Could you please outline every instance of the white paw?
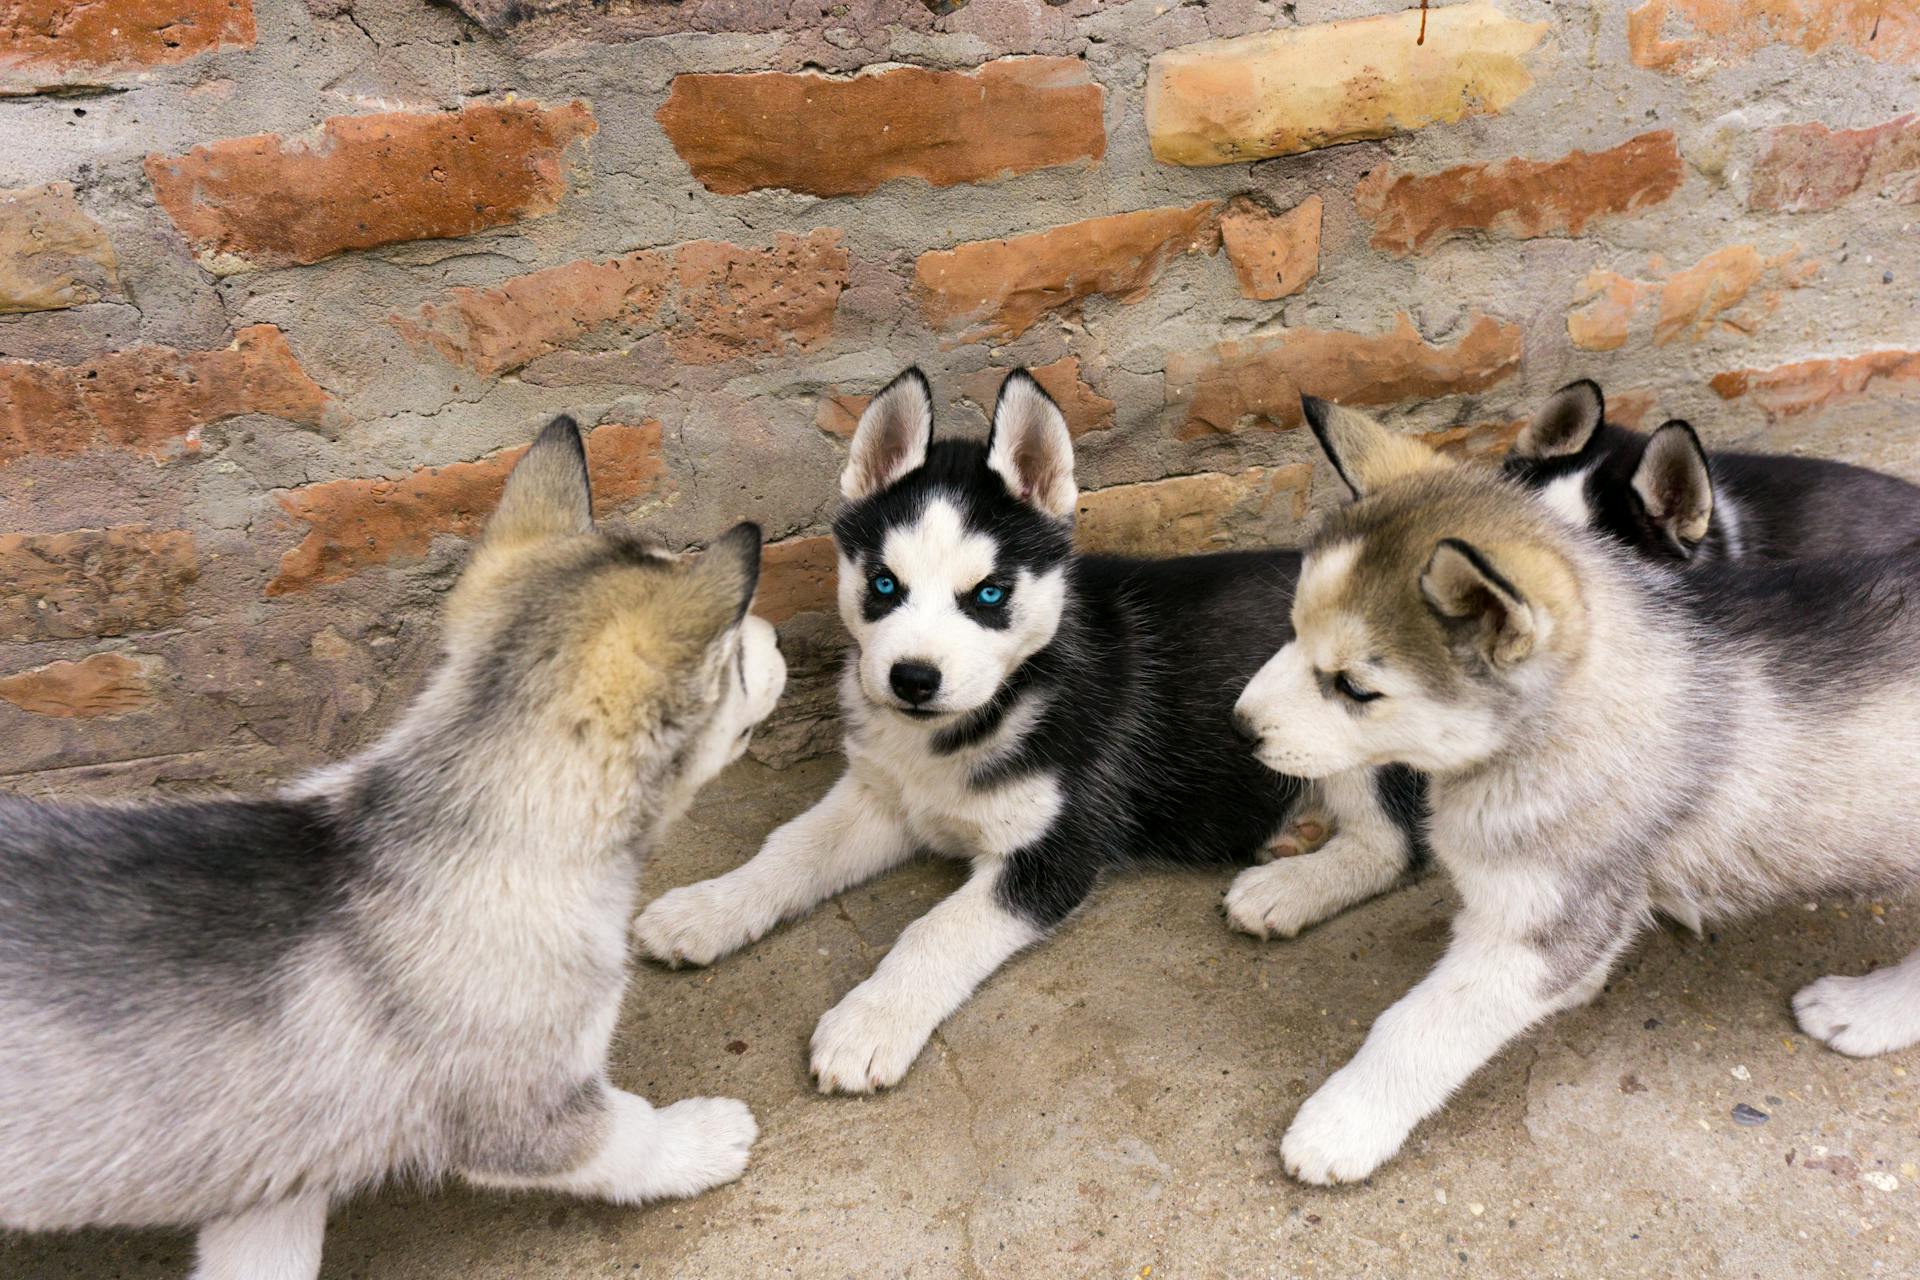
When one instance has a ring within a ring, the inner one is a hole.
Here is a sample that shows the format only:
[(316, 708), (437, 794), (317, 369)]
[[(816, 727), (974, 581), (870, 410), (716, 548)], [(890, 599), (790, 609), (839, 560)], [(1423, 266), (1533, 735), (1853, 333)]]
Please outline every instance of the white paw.
[(739, 909), (716, 879), (672, 890), (649, 905), (634, 923), (634, 933), (641, 948), (648, 957), (676, 967), (686, 963), (703, 967), (753, 941), (755, 936)]
[(1337, 1073), (1301, 1106), (1282, 1140), (1280, 1151), (1285, 1170), (1300, 1181), (1320, 1185), (1359, 1181), (1369, 1176), (1398, 1151), (1412, 1127), (1385, 1113), (1377, 1098), (1369, 1099), (1347, 1082), (1343, 1073)]
[(738, 1179), (748, 1165), (750, 1150), (758, 1135), (758, 1126), (746, 1103), (728, 1098), (692, 1098), (655, 1111), (651, 1148), (636, 1199), (683, 1198)]
[(934, 1030), (919, 1013), (871, 992), (863, 983), (820, 1019), (811, 1040), (811, 1071), (821, 1092), (867, 1093), (894, 1085), (902, 1079)]
[(1285, 858), (1242, 871), (1235, 879), (1226, 896), (1224, 905), (1231, 928), (1262, 938), (1288, 938), (1336, 913), (1339, 907), (1327, 905), (1325, 887), (1316, 871), (1319, 854)]
[(1811, 1036), (1848, 1056), (1869, 1057), (1906, 1047), (1920, 1040), (1920, 993), (1905, 966), (1892, 966), (1861, 976), (1826, 976), (1804, 987), (1794, 997), (1793, 1006), (1799, 1026)]

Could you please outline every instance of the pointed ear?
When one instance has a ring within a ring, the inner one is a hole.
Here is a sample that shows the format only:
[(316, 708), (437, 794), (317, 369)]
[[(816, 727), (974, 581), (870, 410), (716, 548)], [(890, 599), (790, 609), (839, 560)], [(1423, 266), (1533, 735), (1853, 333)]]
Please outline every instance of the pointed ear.
[(1511, 452), (1517, 457), (1543, 459), (1575, 456), (1583, 452), (1595, 436), (1604, 419), (1604, 399), (1600, 388), (1594, 381), (1583, 379), (1564, 386), (1548, 399), (1516, 439)]
[(988, 466), (1003, 479), (1011, 495), (1056, 519), (1065, 520), (1073, 516), (1078, 497), (1070, 432), (1056, 403), (1023, 367), (1010, 373), (1002, 383), (994, 409), (988, 443)]
[(1515, 666), (1534, 652), (1539, 630), (1535, 611), (1507, 577), (1503, 576), (1480, 551), (1462, 540), (1449, 538), (1437, 544), (1421, 577), (1420, 587), (1429, 606), (1449, 628), (1463, 628), (1473, 635), (1480, 653), (1497, 668)]
[(1446, 460), (1422, 442), (1390, 430), (1367, 415), (1305, 394), (1300, 397), (1305, 418), (1338, 474), (1356, 498), (1400, 478), (1433, 467), (1446, 465)]
[(582, 437), (574, 418), (564, 415), (551, 420), (511, 471), (500, 501), (486, 527), (486, 540), (491, 543), (524, 542), (585, 533), (592, 530), (592, 505), (586, 453)]
[(1673, 419), (1654, 432), (1632, 477), (1631, 486), (1641, 500), (1648, 518), (1684, 556), (1690, 557), (1709, 529), (1713, 507), (1712, 478), (1704, 450), (1689, 423)]
[(742, 522), (716, 540), (701, 554), (692, 571), (703, 595), (718, 601), (722, 607), (713, 615), (722, 622), (721, 630), (738, 624), (745, 615), (753, 599), (760, 574), (762, 558), (762, 530), (756, 523)]
[(886, 488), (923, 464), (932, 437), (933, 405), (929, 382), (916, 366), (901, 373), (873, 398), (862, 415), (853, 435), (847, 465), (841, 476), (841, 491), (848, 500), (859, 500)]

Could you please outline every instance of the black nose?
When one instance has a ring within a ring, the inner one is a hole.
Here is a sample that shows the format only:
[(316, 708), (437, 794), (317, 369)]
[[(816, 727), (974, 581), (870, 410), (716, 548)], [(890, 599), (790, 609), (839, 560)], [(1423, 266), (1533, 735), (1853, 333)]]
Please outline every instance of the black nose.
[(1250, 718), (1243, 712), (1237, 709), (1232, 713), (1231, 719), (1234, 730), (1241, 739), (1250, 744), (1258, 744), (1262, 736)]
[(895, 694), (908, 704), (917, 706), (931, 700), (938, 692), (941, 682), (941, 673), (938, 668), (926, 664), (914, 662), (898, 662), (893, 665), (889, 674), (890, 685)]

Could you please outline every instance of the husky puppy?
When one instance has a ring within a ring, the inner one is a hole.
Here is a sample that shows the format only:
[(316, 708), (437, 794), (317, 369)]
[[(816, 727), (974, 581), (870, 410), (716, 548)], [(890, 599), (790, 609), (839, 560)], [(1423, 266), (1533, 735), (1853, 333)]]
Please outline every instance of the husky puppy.
[[(1451, 946), (1432, 974), (1377, 1020), (1359, 1053), (1302, 1106), (1281, 1143), (1284, 1166), (1304, 1181), (1330, 1183), (1366, 1178), (1485, 1061), (1540, 1019), (1588, 1000), (1656, 911), (1691, 924), (1824, 894), (1898, 891), (1920, 875), (1920, 556), (1674, 567), (1651, 562), (1567, 521), (1506, 478), (1449, 462), (1357, 413), (1308, 400), (1308, 420), (1360, 498), (1329, 517), (1310, 539), (1292, 615), (1296, 636), (1261, 669), (1237, 704), (1269, 767), (1310, 778), (1398, 760), (1430, 776), (1430, 845), (1464, 898)], [(1863, 977), (1823, 977), (1794, 998), (1801, 1028), (1845, 1054), (1872, 1055), (1920, 1041), (1920, 956)]]
[[(856, 429), (841, 486), (848, 504), (835, 521), (839, 611), (855, 641), (841, 686), (848, 771), (815, 807), (774, 832), (755, 858), (719, 878), (670, 892), (647, 907), (635, 926), (643, 950), (666, 963), (706, 964), (925, 848), (973, 862), (969, 882), (905, 930), (875, 973), (822, 1018), (812, 1038), (811, 1067), (822, 1091), (866, 1092), (898, 1083), (937, 1026), (1013, 954), (1045, 937), (1086, 899), (1103, 873), (1151, 860), (1189, 864), (1247, 861), (1285, 826), (1301, 785), (1260, 767), (1234, 732), (1232, 700), (1283, 632), (1299, 559), (1292, 551), (1225, 553), (1155, 561), (1074, 555), (1071, 536), (1077, 496), (1069, 434), (1057, 406), (1024, 370), (1009, 375), (998, 394), (988, 444), (932, 439), (932, 394), (919, 370), (908, 370), (873, 400)], [(1385, 828), (1387, 846), (1374, 860), (1403, 869), (1406, 837), (1365, 793), (1359, 811), (1338, 809), (1350, 839)]]
[(1681, 561), (1722, 561), (1739, 558), (1784, 559), (1898, 551), (1920, 536), (1920, 488), (1888, 475), (1836, 461), (1776, 455), (1704, 451), (1689, 424), (1672, 420), (1648, 436), (1605, 421), (1604, 397), (1596, 383), (1582, 379), (1558, 391), (1520, 434), (1503, 467), (1508, 474), (1543, 493), (1556, 510), (1650, 557)]
[(642, 855), (776, 703), (786, 673), (768, 624), (745, 615), (759, 571), (759, 530), (742, 524), (694, 561), (593, 529), (585, 452), (573, 420), (549, 424), (519, 464), (445, 611), (444, 661), (402, 720), (369, 752), (268, 796), (83, 807), (0, 798), (0, 1228), (197, 1225), (200, 1280), (309, 1280), (317, 1274), (328, 1204), (391, 1177), (461, 1176), (486, 1186), (556, 1190), (623, 1203), (689, 1195), (739, 1176), (757, 1129), (743, 1102), (696, 1098), (658, 1109), (609, 1081), (606, 1058), (625, 982), (626, 932)]

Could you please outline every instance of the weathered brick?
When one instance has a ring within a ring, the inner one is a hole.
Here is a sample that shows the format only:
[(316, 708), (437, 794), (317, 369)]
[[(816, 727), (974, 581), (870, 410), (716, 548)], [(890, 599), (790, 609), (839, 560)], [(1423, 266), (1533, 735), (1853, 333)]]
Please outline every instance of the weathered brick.
[[(1524, 58), (1543, 38), (1548, 24), (1519, 22), (1489, 3), (1475, 2), (1280, 30), (1197, 44), (1157, 54), (1149, 64), (1146, 115), (1153, 156), (1164, 162), (1185, 165), (1231, 164), (1390, 135), (1503, 110), (1534, 84)], [(1425, 42), (1416, 42), (1422, 20), (1426, 23)]]
[(603, 329), (629, 338), (654, 327), (667, 292), (670, 263), (661, 251), (641, 250), (606, 262), (578, 261), (520, 276), (486, 289), (454, 288), (445, 301), (425, 304), (410, 314), (390, 316), (391, 323), (410, 342), (489, 377), (509, 372), (540, 356)]
[(0, 466), (27, 456), (68, 456), (99, 449), (131, 450), (157, 459), (198, 448), (198, 428), (243, 414), (259, 413), (306, 425), (324, 424), (334, 405), (327, 393), (306, 375), (277, 326), (260, 324), (242, 329), (224, 350), (183, 352), (164, 347), (140, 347), (72, 366), (0, 360)]
[(116, 254), (104, 230), (76, 204), (73, 185), (59, 182), (22, 190), (0, 192), (0, 315), (70, 308), (99, 300), (119, 289)]
[[(517, 446), (472, 461), (419, 469), (401, 478), (357, 478), (321, 482), (276, 494), (287, 515), (309, 526), (305, 539), (282, 555), (278, 573), (266, 586), (266, 595), (277, 596), (345, 578), (373, 566), (422, 555), (438, 534), (469, 538), (480, 531), (499, 498), (507, 477), (527, 446)], [(604, 424), (587, 434), (586, 441), (596, 514), (603, 514), (660, 489), (666, 480), (659, 422)]]
[(1882, 124), (1856, 129), (1833, 130), (1819, 123), (1782, 126), (1767, 130), (1764, 150), (1753, 166), (1748, 199), (1750, 209), (1801, 213), (1836, 208), (1856, 197), (1877, 198), (1900, 203), (1920, 203), (1920, 117), (1908, 114)]
[(1102, 90), (1078, 58), (1035, 57), (1000, 59), (964, 72), (901, 67), (839, 78), (812, 73), (688, 74), (677, 76), (656, 118), (693, 175), (709, 190), (726, 195), (773, 187), (819, 196), (862, 195), (895, 178), (918, 178), (938, 188), (1100, 159), (1105, 151)]
[(183, 613), (185, 588), (197, 577), (198, 563), (193, 535), (186, 531), (154, 531), (134, 526), (44, 534), (30, 533), (0, 534), (0, 578), (8, 587), (0, 596), (0, 640), (31, 641), (120, 635), (169, 625)]
[(752, 611), (777, 624), (805, 612), (834, 613), (838, 557), (830, 535), (816, 535), (791, 538), (769, 543), (763, 548), (762, 571)]
[(1920, 350), (1886, 349), (1849, 356), (1815, 358), (1764, 369), (1745, 369), (1721, 373), (1710, 379), (1710, 386), (1721, 398), (1730, 400), (1748, 397), (1772, 419), (1791, 417), (1873, 396), (1920, 397)]
[(815, 423), (822, 432), (844, 439), (851, 439), (858, 425), (859, 419), (872, 400), (870, 395), (835, 393), (823, 396), (817, 405)]
[(1422, 253), (1462, 232), (1479, 231), (1515, 238), (1580, 234), (1594, 218), (1629, 214), (1667, 200), (1679, 188), (1685, 173), (1672, 131), (1646, 133), (1602, 152), (1574, 151), (1551, 162), (1517, 158), (1464, 165), (1429, 175), (1395, 175), (1384, 165), (1368, 174), (1355, 188), (1356, 208), (1375, 224), (1372, 246), (1402, 254)]
[(849, 257), (837, 228), (818, 228), (803, 236), (780, 232), (769, 249), (749, 248), (722, 241), (696, 241), (679, 246), (674, 260), (675, 316), (668, 334), (668, 348), (679, 361), (696, 364), (717, 363), (749, 355), (813, 349), (831, 337), (835, 312), (848, 280)]
[(1136, 211), (1086, 220), (1008, 239), (970, 242), (920, 255), (914, 272), (922, 309), (929, 323), (944, 330), (963, 330), (961, 341), (1012, 340), (1049, 312), (1069, 308), (1094, 295), (1113, 296), (1123, 303), (1139, 301), (1172, 258), (1181, 253), (1218, 251), (1218, 201), (1205, 201), (1189, 206)]
[[(1114, 423), (1115, 404), (1082, 379), (1078, 357), (1068, 356), (1045, 365), (1030, 367), (1028, 371), (1059, 406), (1072, 437), (1077, 439), (1089, 432), (1110, 429)], [(958, 384), (965, 395), (990, 413), (1007, 370), (988, 368), (962, 378)]]
[(399, 112), (329, 118), (312, 134), (291, 138), (268, 134), (203, 143), (182, 156), (149, 155), (145, 167), (159, 203), (188, 240), (202, 265), (217, 274), (320, 261), (340, 253), (411, 240), (458, 237), (552, 212), (566, 192), (568, 148), (598, 128), (591, 113), (581, 101), (551, 108), (524, 101), (477, 103), (453, 112)]
[(1255, 428), (1278, 431), (1302, 425), (1299, 395), (1305, 392), (1343, 404), (1378, 406), (1480, 391), (1509, 377), (1520, 366), (1522, 327), (1475, 313), (1466, 332), (1449, 346), (1424, 342), (1404, 313), (1390, 333), (1375, 336), (1344, 331), (1292, 328), (1221, 343), (1206, 351), (1169, 354), (1165, 374), (1167, 399), (1181, 409), (1175, 433), (1180, 440), (1195, 440)]
[(1694, 342), (1716, 330), (1745, 334), (1753, 331), (1779, 308), (1782, 290), (1805, 285), (1817, 263), (1794, 264), (1798, 251), (1791, 249), (1765, 257), (1752, 245), (1734, 245), (1711, 254), (1693, 266), (1643, 281), (1603, 269), (1592, 270), (1581, 284), (1575, 309), (1568, 314), (1567, 326), (1572, 345), (1585, 350), (1615, 350), (1625, 345), (1632, 330), (1646, 328), (1647, 313), (1654, 312), (1651, 327), (1654, 343), (1662, 346), (1680, 337)]
[(1221, 234), (1226, 255), (1244, 297), (1260, 300), (1275, 300), (1299, 292), (1318, 272), (1323, 201), (1315, 194), (1284, 213), (1276, 213), (1244, 195), (1231, 200), (1221, 218)]
[(0, 95), (90, 83), (103, 75), (179, 63), (223, 48), (252, 47), (256, 36), (252, 0), (10, 0), (0, 7)]
[(113, 652), (95, 654), (81, 660), (55, 662), (0, 679), (0, 699), (32, 714), (63, 718), (95, 718), (124, 715), (143, 710), (152, 704), (151, 672), (159, 660)]
[(1100, 554), (1120, 553), (1165, 556), (1193, 554), (1244, 544), (1269, 544), (1297, 536), (1309, 506), (1311, 465), (1298, 463), (1274, 467), (1255, 467), (1236, 473), (1205, 473), (1082, 492), (1077, 510), (1076, 541), (1081, 551)]
[(1808, 54), (1839, 44), (1880, 62), (1920, 62), (1920, 10), (1906, 0), (1766, 0), (1646, 0), (1626, 15), (1630, 56), (1637, 66), (1682, 73), (1746, 59), (1769, 44), (1791, 45)]

